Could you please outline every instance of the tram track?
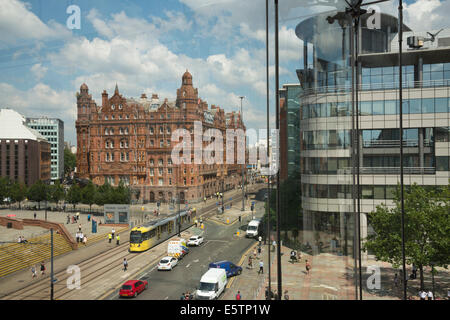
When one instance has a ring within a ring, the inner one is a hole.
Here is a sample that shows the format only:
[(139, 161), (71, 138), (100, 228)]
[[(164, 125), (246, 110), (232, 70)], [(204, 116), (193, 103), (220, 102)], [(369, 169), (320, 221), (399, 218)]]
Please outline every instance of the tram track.
[[(83, 260), (77, 264), (82, 274), (82, 285), (93, 282), (100, 276), (121, 266), (124, 258), (130, 261), (139, 256), (139, 253), (131, 253), (128, 251), (129, 245), (128, 241), (107, 251), (101, 253), (93, 257)], [(24, 288), (19, 289), (3, 297), (2, 299), (9, 300), (45, 300), (50, 299), (50, 295), (49, 276), (37, 281)], [(68, 273), (65, 269), (57, 272), (54, 276), (56, 280), (54, 284), (54, 299), (59, 300), (63, 300), (68, 297), (74, 291), (68, 288), (67, 280), (73, 275)], [(201, 208), (198, 216), (204, 219), (208, 218), (214, 215), (214, 211), (217, 207), (217, 204), (211, 204), (211, 205)], [(224, 200), (224, 206), (234, 202), (242, 200), (242, 195), (238, 195), (234, 200)], [(218, 199), (219, 205), (221, 205), (221, 201)], [(185, 227), (182, 231), (187, 229), (190, 227)]]

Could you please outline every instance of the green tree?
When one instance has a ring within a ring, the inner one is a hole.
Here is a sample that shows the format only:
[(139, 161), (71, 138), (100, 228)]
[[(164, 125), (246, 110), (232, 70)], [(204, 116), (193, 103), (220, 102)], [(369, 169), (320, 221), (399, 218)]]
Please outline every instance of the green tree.
[(1, 177), (0, 180), (0, 204), (2, 204), (4, 203), (4, 199), (10, 197), (10, 182), (8, 178), (6, 177)]
[(81, 202), (84, 204), (88, 204), (90, 209), (89, 208), (90, 213), (91, 211), (92, 204), (94, 204), (97, 191), (96, 190), (96, 186), (91, 182), (93, 181), (89, 181), (88, 185), (85, 186), (81, 191)]
[(38, 202), (38, 207), (40, 211), (40, 205), (41, 201), (47, 200), (48, 186), (40, 180), (39, 180), (31, 186), (28, 190), (28, 199), (33, 201)]
[[(405, 233), (405, 248), (406, 264), (415, 264), (420, 272), (420, 280), (421, 288), (424, 288), (423, 268), (432, 265), (447, 268), (450, 260), (450, 205), (449, 187), (428, 189), (414, 184), (404, 191)], [(401, 209), (400, 196), (400, 187), (397, 188), (394, 200), (395, 207), (389, 208), (384, 204), (377, 206), (376, 211), (368, 213), (368, 221), (374, 230), (374, 234), (369, 235), (363, 246), (364, 251), (369, 250), (375, 254), (377, 260), (389, 262), (397, 269), (402, 263)]]
[(64, 172), (66, 176), (75, 169), (76, 165), (76, 155), (72, 153), (69, 149), (65, 147), (64, 150)]
[(19, 209), (21, 209), (21, 203), (25, 198), (27, 194), (27, 189), (26, 185), (22, 182), (18, 182), (16, 181), (11, 185), (10, 192), (10, 197), (12, 202), (18, 202), (19, 204)]
[(63, 186), (57, 181), (54, 185), (50, 186), (49, 199), (57, 204), (59, 204), (59, 201), (63, 200), (65, 196), (65, 194)]
[(76, 204), (80, 203), (80, 202), (82, 199), (81, 189), (77, 184), (73, 184), (67, 192), (66, 201), (73, 205), (74, 209), (75, 209)]

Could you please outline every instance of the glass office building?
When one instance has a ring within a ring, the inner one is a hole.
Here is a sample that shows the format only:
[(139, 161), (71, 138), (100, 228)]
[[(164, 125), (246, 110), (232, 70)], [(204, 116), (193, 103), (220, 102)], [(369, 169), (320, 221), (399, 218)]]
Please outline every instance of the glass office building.
[[(299, 109), (299, 131), (294, 133), (300, 142), (299, 160), (302, 207), (299, 240), (319, 264), (323, 264), (325, 273), (319, 274), (312, 282), (323, 289), (318, 289), (307, 298), (318, 299), (333, 295), (333, 290), (346, 290), (348, 299), (359, 299), (358, 261), (360, 252), (357, 235), (356, 175), (352, 169), (355, 160), (354, 156), (359, 157), (361, 194), (359, 207), (361, 239), (365, 238), (371, 229), (367, 221), (367, 213), (374, 211), (382, 203), (393, 207), (394, 192), (400, 180), (399, 100), (398, 91), (399, 84), (397, 19), (387, 14), (380, 14), (380, 27), (376, 29), (367, 27), (369, 15), (363, 15), (361, 19), (358, 48), (360, 65), (356, 70), (359, 83), (357, 97), (359, 112), (358, 122), (359, 130), (355, 130), (355, 124), (352, 120), (352, 74), (350, 48), (350, 23), (335, 13), (317, 15), (302, 21), (296, 27), (296, 36), (303, 41), (303, 67), (296, 70), (299, 81), (295, 99)], [(450, 146), (449, 140), (450, 118), (450, 29), (443, 30), (433, 42), (425, 42), (421, 49), (409, 49), (406, 40), (410, 35), (421, 35), (404, 26), (403, 69), (403, 146), (404, 182), (406, 186), (416, 184), (431, 187), (448, 185), (450, 176), (449, 166)], [(338, 275), (340, 271), (353, 284), (343, 288), (331, 274)], [(374, 260), (372, 255), (362, 252), (361, 256), (362, 264), (365, 268)], [(364, 298), (373, 298), (370, 292), (364, 290)], [(361, 274), (365, 280), (369, 275)], [(291, 84), (289, 90), (294, 91)]]
[(42, 136), (44, 136), (51, 145), (51, 181), (59, 180), (64, 178), (64, 122), (59, 119), (42, 117), (40, 118), (27, 118), (27, 126), (38, 131)]

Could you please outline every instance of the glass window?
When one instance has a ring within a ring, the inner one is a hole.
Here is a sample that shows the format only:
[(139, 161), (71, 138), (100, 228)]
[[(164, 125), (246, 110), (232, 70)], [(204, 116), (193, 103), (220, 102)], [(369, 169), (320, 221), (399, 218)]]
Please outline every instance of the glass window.
[[(448, 99), (449, 98), (435, 98), (435, 112), (449, 112), (448, 103), (449, 105)], [(433, 111), (434, 113), (434, 110)]]
[(395, 100), (386, 100), (385, 103), (385, 114), (392, 115), (397, 114), (397, 101)]
[(423, 99), (422, 102), (422, 112), (425, 113), (434, 113), (434, 100), (432, 99)]
[(362, 186), (362, 199), (373, 199), (374, 197), (374, 195), (373, 186)]
[[(409, 102), (409, 112), (410, 114), (414, 114), (421, 113), (421, 99), (410, 99)], [(405, 109), (404, 111), (403, 109), (403, 113), (406, 113)], [(426, 100), (428, 99), (423, 99)]]
[(390, 185), (386, 186), (386, 199), (393, 199), (395, 196), (396, 190), (396, 186), (388, 186)]
[(360, 114), (363, 115), (372, 115), (372, 102), (370, 101), (365, 101), (360, 103)]
[(436, 159), (436, 170), (439, 171), (449, 171), (449, 157), (446, 156), (442, 157), (437, 156)]
[(450, 127), (436, 127), (438, 128), (434, 128), (435, 132), (436, 140), (436, 142), (449, 142), (449, 137)]
[(383, 115), (384, 113), (384, 101), (373, 101), (373, 115)]
[[(328, 161), (328, 173), (331, 174), (336, 174), (337, 172), (337, 159), (335, 158), (329, 158)], [(335, 196), (334, 198), (336, 198)]]
[(374, 199), (385, 199), (385, 186), (374, 186)]

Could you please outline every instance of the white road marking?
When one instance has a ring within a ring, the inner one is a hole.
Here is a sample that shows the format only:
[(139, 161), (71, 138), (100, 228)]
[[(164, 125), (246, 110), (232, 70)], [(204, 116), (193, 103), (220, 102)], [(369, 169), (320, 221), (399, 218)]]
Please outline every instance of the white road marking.
[(164, 300), (168, 300), (169, 297), (168, 296), (164, 298)]
[(186, 264), (186, 268), (188, 268), (190, 266), (190, 262), (187, 266)]

